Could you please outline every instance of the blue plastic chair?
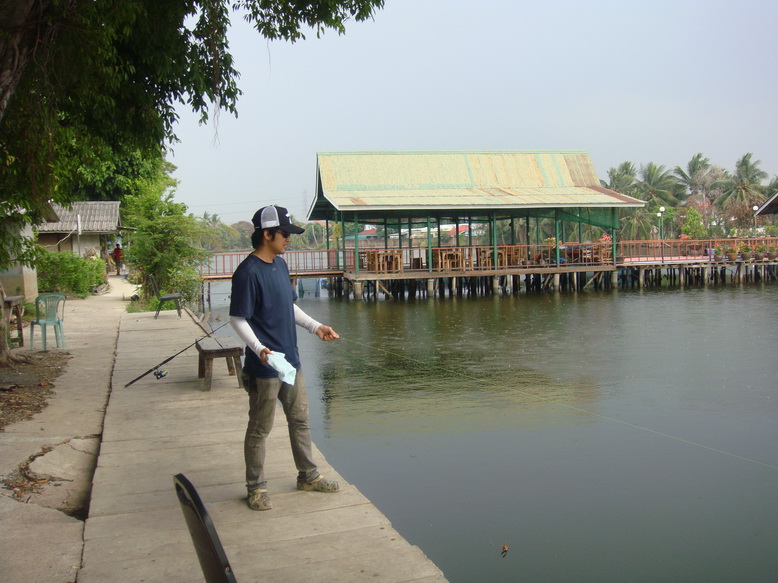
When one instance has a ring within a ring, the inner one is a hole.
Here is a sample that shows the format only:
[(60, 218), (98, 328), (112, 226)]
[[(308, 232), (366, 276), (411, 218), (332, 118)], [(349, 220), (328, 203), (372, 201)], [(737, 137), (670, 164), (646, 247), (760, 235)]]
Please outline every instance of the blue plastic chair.
[(42, 339), (43, 351), (47, 351), (46, 344), (46, 338), (47, 326), (52, 326), (54, 330), (57, 348), (66, 348), (63, 326), (64, 312), (64, 307), (66, 298), (65, 294), (59, 293), (45, 293), (38, 296), (35, 301), (36, 311), (36, 318), (30, 324), (30, 348), (34, 348), (34, 329), (36, 325), (40, 327), (41, 335)]

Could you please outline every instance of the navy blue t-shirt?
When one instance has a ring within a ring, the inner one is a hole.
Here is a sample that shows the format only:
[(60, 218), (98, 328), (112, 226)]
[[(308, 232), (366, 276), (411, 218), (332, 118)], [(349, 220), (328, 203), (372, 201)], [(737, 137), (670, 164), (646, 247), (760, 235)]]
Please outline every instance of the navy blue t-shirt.
[[(239, 266), (233, 274), (230, 308), (229, 315), (245, 318), (261, 343), (272, 351), (284, 353), (287, 361), (299, 371), (300, 366), (294, 311), (294, 303), (298, 297), (291, 283), (287, 264), (283, 258), (276, 256), (272, 263), (267, 263), (251, 253)], [(259, 378), (270, 378), (279, 376), (277, 371), (271, 367), (263, 364), (255, 352), (247, 348), (245, 359), (244, 368), (251, 376)]]

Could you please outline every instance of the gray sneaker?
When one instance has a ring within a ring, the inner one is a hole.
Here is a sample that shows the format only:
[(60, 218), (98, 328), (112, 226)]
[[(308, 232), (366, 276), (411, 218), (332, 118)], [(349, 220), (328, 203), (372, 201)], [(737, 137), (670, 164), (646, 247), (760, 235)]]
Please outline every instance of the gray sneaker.
[(320, 475), (310, 481), (297, 480), (297, 489), (306, 491), (329, 492), (335, 492), (339, 491), (339, 482), (332, 480), (327, 480)]
[(253, 510), (268, 510), (272, 508), (272, 506), (269, 495), (266, 489), (256, 489), (248, 493), (247, 502), (248, 506)]

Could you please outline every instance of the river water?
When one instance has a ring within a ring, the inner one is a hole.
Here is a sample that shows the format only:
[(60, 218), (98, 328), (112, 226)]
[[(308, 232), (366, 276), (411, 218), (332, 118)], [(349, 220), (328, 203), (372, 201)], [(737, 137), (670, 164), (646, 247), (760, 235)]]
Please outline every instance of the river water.
[[(778, 345), (775, 311), (778, 287), (767, 285), (726, 286), (677, 290), (625, 291), (367, 302), (303, 295), (298, 304), (315, 319), (333, 326), (343, 339), (328, 344), (301, 332), (300, 349), (309, 390), (315, 442), (332, 465), (381, 509), (407, 541), (417, 545), (441, 568), (450, 582), (761, 582), (778, 580)], [(224, 320), (229, 286), (214, 288), (214, 315)]]

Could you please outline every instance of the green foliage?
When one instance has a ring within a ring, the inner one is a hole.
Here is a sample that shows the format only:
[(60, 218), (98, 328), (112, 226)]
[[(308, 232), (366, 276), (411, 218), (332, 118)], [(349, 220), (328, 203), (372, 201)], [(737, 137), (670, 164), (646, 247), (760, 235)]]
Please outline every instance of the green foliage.
[(252, 223), (248, 221), (242, 221), (230, 225), (238, 234), (238, 240), (235, 247), (232, 249), (237, 250), (252, 250), (251, 240), (251, 236), (254, 231), (254, 227)]
[(207, 257), (207, 252), (196, 243), (204, 237), (204, 228), (198, 219), (186, 213), (186, 204), (174, 202), (174, 188), (177, 182), (170, 177), (173, 166), (166, 162), (160, 162), (157, 177), (145, 183), (138, 194), (125, 197), (123, 212), (124, 224), (133, 228), (125, 237), (125, 262), (141, 273), (144, 285), (144, 298), (153, 295), (146, 278), (149, 274), (154, 276), (162, 292), (178, 291), (190, 301), (196, 297), (198, 286), (198, 271), (200, 263)]
[(690, 208), (686, 213), (681, 230), (682, 233), (687, 235), (693, 239), (701, 239), (705, 237), (707, 233), (702, 221), (702, 217), (696, 209)]
[(301, 223), (293, 219), (293, 223), (305, 229), (304, 233), (292, 237), (289, 248), (293, 250), (306, 249), (310, 250), (325, 249), (327, 245), (325, 227), (319, 223)]
[(251, 250), (250, 237), (250, 233), (254, 231), (252, 223), (247, 223), (250, 228), (247, 235), (245, 228), (236, 228), (236, 225), (227, 225), (222, 222), (216, 214), (212, 215), (205, 211), (202, 217), (196, 218), (202, 227), (202, 236), (199, 244), (205, 249), (212, 252), (221, 252), (237, 250)]
[(124, 196), (128, 181), (144, 174), (143, 161), (147, 155), (153, 159), (167, 142), (175, 142), (176, 104), (187, 104), (205, 121), (219, 109), (237, 115), (237, 101), (241, 93), (228, 43), (231, 11), (240, 9), (263, 37), (294, 41), (304, 37), (303, 27), (313, 26), (319, 36), (327, 27), (342, 34), (347, 19), (365, 20), (383, 5), (383, 0), (329, 0), (325, 2), (274, 0), (32, 0), (14, 3), (14, 10), (3, 10), (3, 34), (0, 51), (0, 270), (15, 261), (30, 265), (36, 260), (31, 238), (18, 236), (25, 226), (40, 224), (50, 202), (67, 203), (76, 200)]
[[(737, 160), (733, 175), (713, 164), (699, 152), (690, 161), (684, 169), (677, 165), (673, 172), (665, 171), (664, 167), (651, 163), (641, 167), (639, 178), (633, 163), (626, 162), (608, 171), (608, 181), (601, 181), (602, 186), (648, 201), (650, 207), (667, 206), (664, 217), (665, 237), (675, 237), (679, 228), (685, 233), (684, 224), (674, 221), (675, 216), (684, 216), (687, 209), (694, 209), (701, 218), (705, 237), (725, 237), (740, 229), (753, 228), (753, 205), (760, 205), (778, 190), (778, 177), (774, 177), (768, 185), (762, 184), (768, 175), (759, 168), (760, 161), (752, 159), (752, 153), (746, 154)], [(657, 221), (649, 215), (630, 210), (622, 213), (619, 237), (623, 240), (648, 237), (643, 233)], [(759, 219), (761, 228), (769, 229), (776, 220), (776, 216), (764, 216)]]
[(620, 193), (627, 194), (633, 192), (637, 177), (637, 170), (634, 164), (628, 161), (623, 163), (617, 168), (612, 168), (608, 170), (609, 181), (601, 181), (602, 186)]
[(669, 206), (677, 205), (680, 201), (682, 188), (681, 186), (670, 170), (666, 170), (664, 166), (650, 162), (646, 165), (641, 167), (640, 172), (640, 178), (636, 183), (634, 192), (637, 197), (648, 202), (651, 205), (658, 206), (662, 205)]
[(736, 162), (735, 173), (728, 177), (723, 193), (717, 202), (720, 207), (727, 208), (741, 202), (741, 206), (748, 209), (755, 204), (761, 204), (765, 199), (764, 194), (765, 188), (761, 183), (768, 177), (767, 173), (759, 168), (760, 161), (752, 161), (752, 153), (747, 153)]
[(36, 263), (36, 267), (38, 274), (38, 285), (40, 292), (60, 292), (79, 297), (86, 297), (97, 287), (105, 282), (106, 270), (105, 261), (96, 257), (86, 258), (80, 257), (71, 251), (59, 252), (50, 252), (44, 251)]
[(630, 240), (649, 239), (652, 226), (654, 226), (656, 218), (656, 214), (649, 211), (645, 208), (637, 208), (635, 209), (628, 209), (622, 213), (619, 223), (619, 230), (618, 232), (620, 240)]

